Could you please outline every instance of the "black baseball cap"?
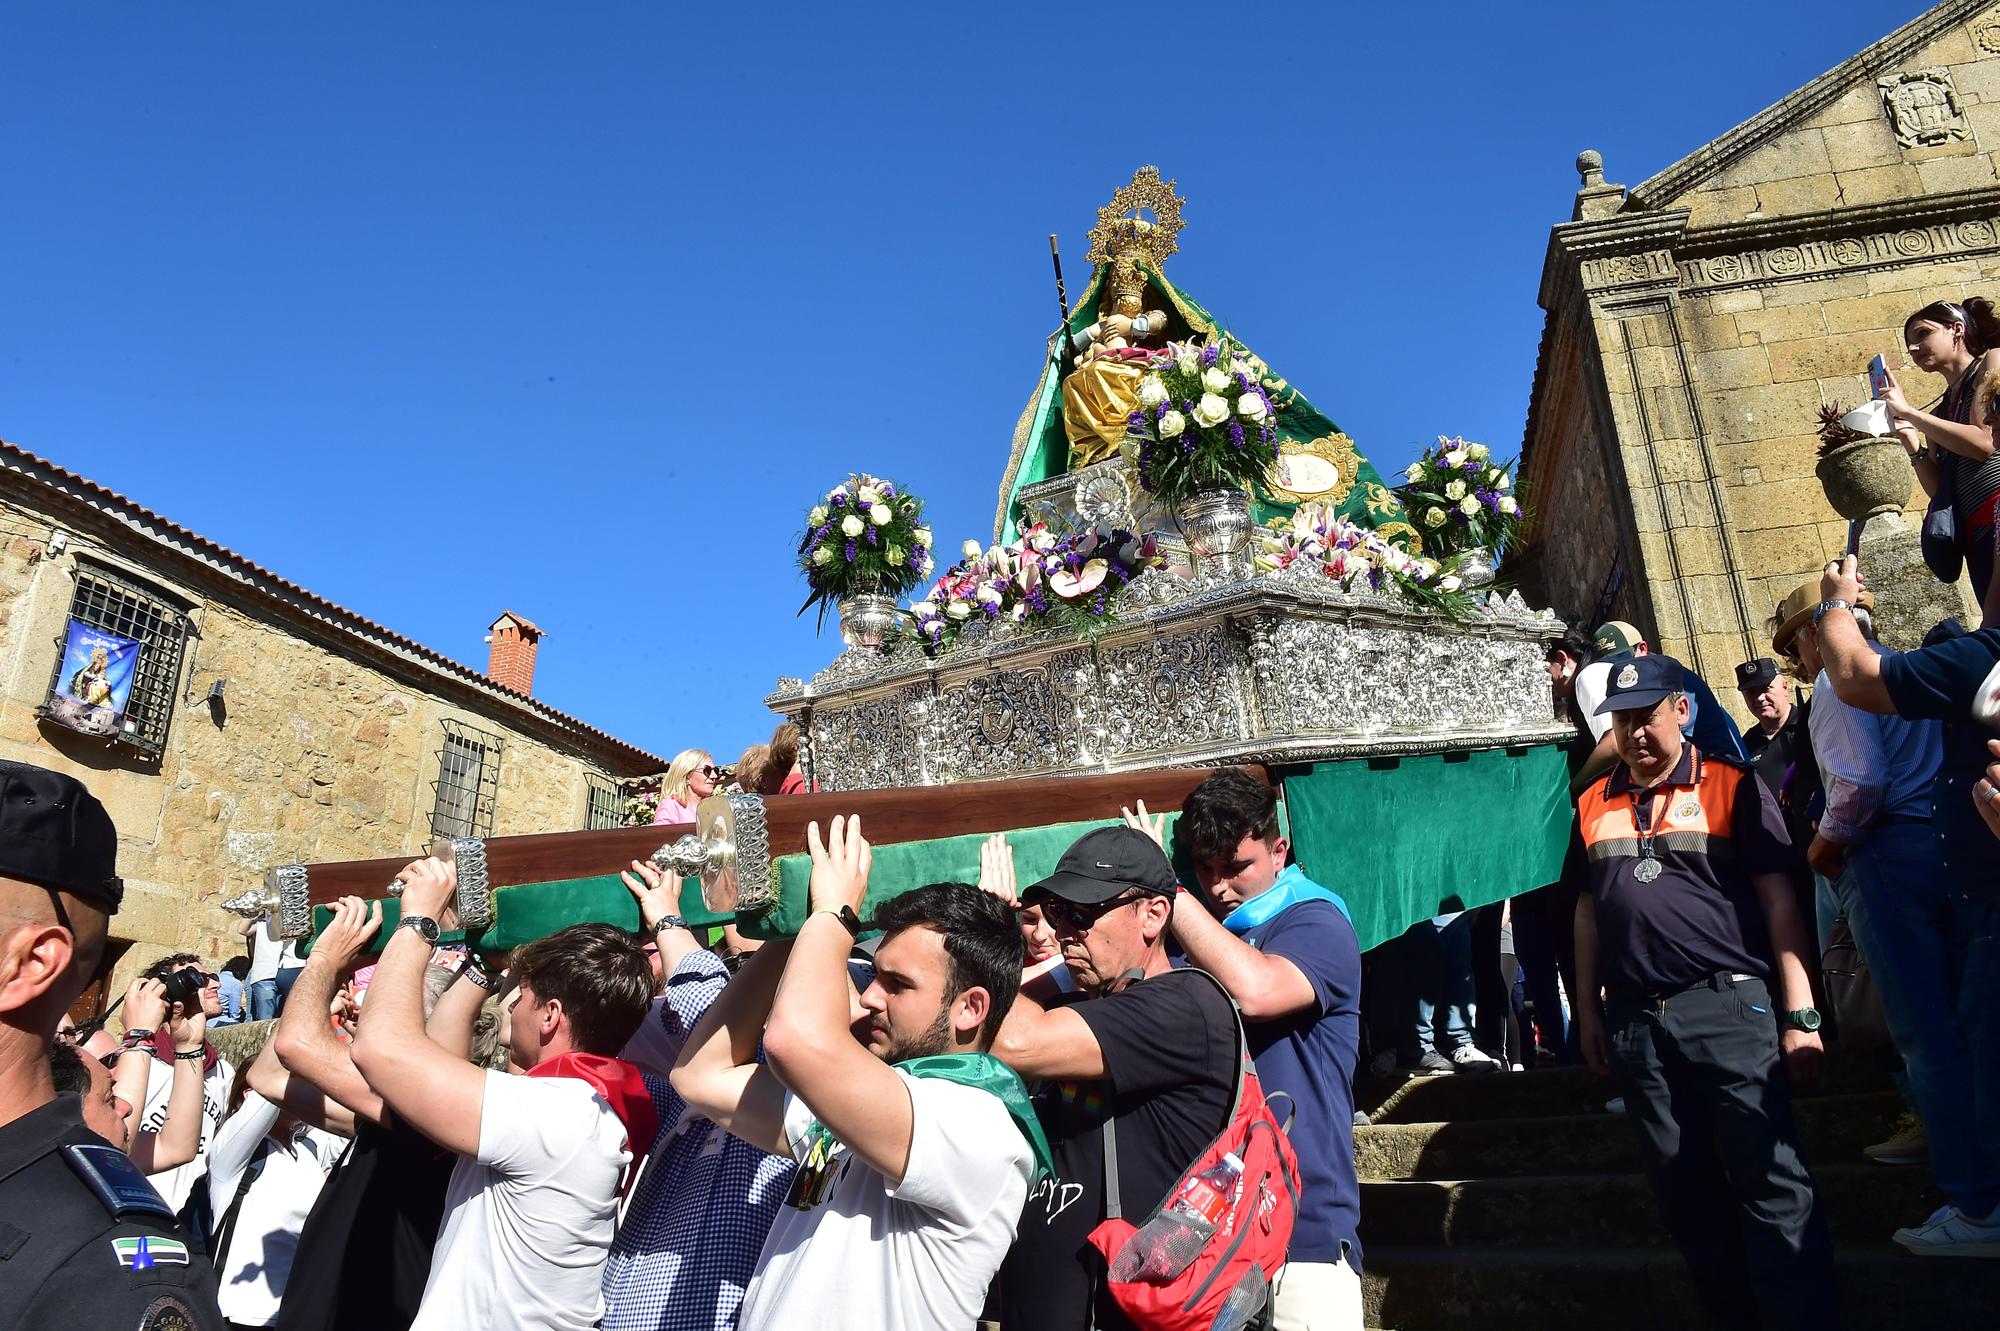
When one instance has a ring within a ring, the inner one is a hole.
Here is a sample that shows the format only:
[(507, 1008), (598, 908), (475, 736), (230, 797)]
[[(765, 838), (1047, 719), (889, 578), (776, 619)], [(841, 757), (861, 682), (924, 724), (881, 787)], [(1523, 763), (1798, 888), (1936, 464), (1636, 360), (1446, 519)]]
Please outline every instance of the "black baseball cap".
[(1677, 659), (1659, 655), (1646, 655), (1613, 662), (1605, 700), (1595, 709), (1597, 714), (1648, 708), (1670, 695), (1684, 690), (1684, 668)]
[(1046, 893), (1080, 905), (1101, 904), (1135, 888), (1145, 893), (1172, 897), (1179, 881), (1166, 855), (1150, 837), (1132, 827), (1121, 826), (1096, 829), (1083, 835), (1061, 858), (1053, 874), (1028, 888), (1024, 898)]
[(69, 893), (114, 913), (122, 901), (123, 885), (116, 872), (117, 832), (103, 805), (72, 777), (16, 761), (0, 760), (0, 875)]
[(1740, 690), (1762, 689), (1778, 677), (1779, 670), (1774, 660), (1766, 657), (1759, 657), (1735, 666), (1736, 684)]

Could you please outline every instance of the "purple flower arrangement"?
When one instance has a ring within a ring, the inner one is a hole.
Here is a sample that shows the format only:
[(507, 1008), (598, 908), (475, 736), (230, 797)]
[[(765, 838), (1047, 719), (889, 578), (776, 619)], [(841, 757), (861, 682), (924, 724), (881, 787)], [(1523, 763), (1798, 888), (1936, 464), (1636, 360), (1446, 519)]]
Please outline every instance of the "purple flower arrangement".
[(1159, 557), (1154, 539), (1120, 529), (1100, 527), (1059, 535), (1038, 523), (1026, 528), (1015, 542), (982, 550), (976, 541), (965, 542), (962, 558), (935, 581), (926, 597), (909, 607), (920, 639), (928, 651), (942, 650), (967, 623), (1008, 622), (1034, 627), (1060, 622), (1087, 636), (1115, 620), (1115, 595)]
[(797, 559), (811, 592), (799, 613), (818, 605), (822, 621), (828, 605), (853, 595), (874, 593), (900, 598), (927, 578), (935, 564), (931, 553), (932, 533), (922, 522), (922, 501), (890, 481), (858, 473), (830, 491), (809, 510), (797, 547)]
[(1511, 465), (1494, 462), (1486, 446), (1456, 437), (1439, 436), (1436, 446), (1425, 451), (1405, 472), (1405, 482), (1394, 488), (1419, 531), (1426, 551), (1440, 558), (1482, 546), (1497, 555), (1514, 541), (1522, 516), (1512, 493)]
[(1127, 441), (1135, 451), (1134, 464), (1141, 486), (1170, 505), (1177, 505), (1201, 490), (1220, 488), (1250, 490), (1261, 483), (1276, 461), (1278, 407), (1265, 384), (1269, 370), (1237, 343), (1227, 340), (1218, 344), (1171, 343), (1149, 359), (1138, 392), (1138, 404), (1127, 420)]

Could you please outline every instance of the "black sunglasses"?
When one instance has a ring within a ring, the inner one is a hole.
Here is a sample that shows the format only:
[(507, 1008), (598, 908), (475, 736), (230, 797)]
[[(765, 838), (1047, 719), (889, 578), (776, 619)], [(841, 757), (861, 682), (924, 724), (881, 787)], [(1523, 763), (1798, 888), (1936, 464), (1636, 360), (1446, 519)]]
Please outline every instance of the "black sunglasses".
[(712, 764), (706, 764), (696, 770), (713, 780), (718, 774), (718, 770), (716, 766)]
[(1100, 918), (1121, 907), (1143, 900), (1146, 894), (1125, 894), (1094, 905), (1083, 905), (1053, 896), (1045, 896), (1030, 904), (1038, 906), (1043, 916), (1053, 927), (1070, 929), (1079, 932), (1087, 932)]

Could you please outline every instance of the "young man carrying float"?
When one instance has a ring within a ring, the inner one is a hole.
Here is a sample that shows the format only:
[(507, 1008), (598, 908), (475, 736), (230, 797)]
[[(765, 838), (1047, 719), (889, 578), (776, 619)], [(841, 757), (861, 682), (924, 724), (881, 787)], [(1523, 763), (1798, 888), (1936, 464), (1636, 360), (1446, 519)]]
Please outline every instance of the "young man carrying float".
[[(811, 912), (795, 941), (769, 943), (756, 952), (690, 1036), (672, 1078), (688, 1106), (753, 1145), (795, 1156), (802, 1165), (763, 1251), (738, 1316), (742, 1328), (865, 1328), (869, 1331), (961, 1331), (972, 1326), (1015, 1231), (1032, 1175), (1047, 1150), (1018, 1077), (987, 1052), (1014, 999), (1025, 959), (1018, 922), (1000, 901), (968, 884), (935, 884), (894, 898), (873, 920), (886, 931), (875, 957), (876, 978), (860, 998), (865, 1015), (853, 1024), (848, 959), (861, 925), (855, 913), (866, 892), (871, 855), (857, 821), (836, 817), (823, 844), (817, 823), (809, 826)], [(755, 1061), (760, 1032), (767, 1062)]]
[(378, 963), (353, 1053), (354, 1063), (391, 1112), (461, 1158), (454, 1170), (429, 1280), (413, 1331), (468, 1327), (530, 1331), (587, 1331), (602, 1318), (600, 1288), (622, 1186), (656, 1134), (656, 1115), (639, 1071), (616, 1057), (648, 1011), (654, 993), (650, 965), (634, 936), (607, 924), (578, 924), (515, 951), (512, 969), (520, 984), (511, 1002), (510, 1056), (525, 1076), (479, 1069), (426, 1034), (423, 1006), (423, 978), (441, 928), (455, 923), (456, 867), (427, 858), (403, 869), (402, 916)]

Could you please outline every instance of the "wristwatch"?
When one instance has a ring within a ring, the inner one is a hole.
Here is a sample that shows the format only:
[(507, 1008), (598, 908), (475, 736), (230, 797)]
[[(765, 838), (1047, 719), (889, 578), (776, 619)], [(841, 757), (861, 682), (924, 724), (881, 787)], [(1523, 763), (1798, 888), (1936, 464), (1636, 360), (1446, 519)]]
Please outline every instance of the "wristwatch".
[(1808, 1007), (1802, 1009), (1785, 1012), (1784, 1019), (1787, 1024), (1801, 1031), (1809, 1033), (1817, 1032), (1822, 1024), (1822, 1015), (1816, 1008)]
[(663, 916), (652, 925), (652, 933), (656, 935), (668, 929), (674, 929), (687, 930), (689, 926), (684, 918), (678, 914), (668, 914)]
[(399, 918), (396, 927), (412, 929), (431, 945), (436, 945), (440, 936), (439, 926), (434, 919), (418, 915), (404, 915)]
[(1832, 610), (1839, 609), (1853, 611), (1853, 606), (1847, 600), (1836, 598), (1831, 598), (1821, 602), (1815, 610), (1812, 623), (1816, 627), (1825, 614)]
[(850, 934), (853, 938), (858, 939), (862, 929), (862, 923), (851, 906), (843, 905), (837, 910), (825, 909), (813, 912), (813, 914), (824, 914), (833, 916)]

